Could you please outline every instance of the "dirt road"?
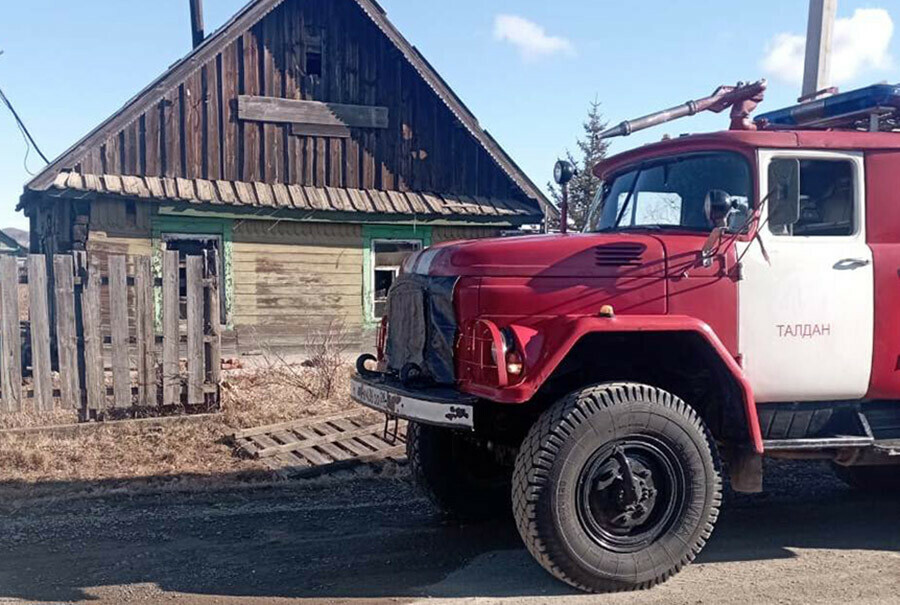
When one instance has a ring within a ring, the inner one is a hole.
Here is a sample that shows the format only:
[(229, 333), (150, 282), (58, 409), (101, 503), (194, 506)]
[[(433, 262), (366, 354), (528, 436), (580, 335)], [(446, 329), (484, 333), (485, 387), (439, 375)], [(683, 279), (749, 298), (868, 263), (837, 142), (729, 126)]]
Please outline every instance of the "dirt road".
[(465, 526), (445, 523), (402, 479), (355, 475), (261, 489), (236, 489), (218, 493), (118, 495), (26, 503), (16, 511), (5, 511), (0, 522), (0, 602), (92, 601), (96, 603), (332, 603), (353, 600), (382, 603), (507, 602), (621, 604), (839, 603), (843, 605), (900, 603), (900, 499), (864, 497), (847, 490), (821, 466), (781, 465), (769, 478), (767, 495), (730, 498), (717, 530), (699, 562), (663, 586), (644, 593), (595, 596), (577, 595), (545, 574), (523, 550), (512, 522)]

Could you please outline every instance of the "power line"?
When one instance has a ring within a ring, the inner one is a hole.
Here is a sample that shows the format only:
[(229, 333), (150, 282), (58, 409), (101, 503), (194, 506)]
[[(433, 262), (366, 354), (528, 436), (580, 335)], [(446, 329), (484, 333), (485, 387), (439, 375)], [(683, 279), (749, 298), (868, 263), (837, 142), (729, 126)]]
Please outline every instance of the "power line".
[(39, 156), (43, 159), (45, 163), (50, 164), (49, 160), (41, 150), (37, 144), (29, 131), (11, 103), (0, 87), (0, 102), (8, 108), (16, 122), (17, 125), (25, 140), (26, 146), (25, 167), (26, 171), (30, 173), (28, 169), (27, 162), (30, 152), (32, 146)]
[[(9, 110), (13, 116), (22, 135), (26, 146), (26, 153), (23, 162), (24, 170), (34, 177), (34, 174), (28, 169), (28, 160), (32, 146), (35, 150), (48, 165), (50, 162), (40, 149), (25, 125), (14, 108), (12, 104), (6, 96), (0, 87), (0, 100)], [(0, 57), (4, 54), (4, 50), (0, 50)]]

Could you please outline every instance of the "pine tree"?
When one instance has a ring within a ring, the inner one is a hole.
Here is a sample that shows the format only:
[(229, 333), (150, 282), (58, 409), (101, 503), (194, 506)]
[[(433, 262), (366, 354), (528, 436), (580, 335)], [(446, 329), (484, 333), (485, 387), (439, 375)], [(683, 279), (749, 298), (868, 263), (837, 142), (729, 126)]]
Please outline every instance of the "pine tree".
[[(600, 110), (600, 102), (596, 99), (590, 103), (586, 121), (583, 124), (583, 137), (576, 142), (581, 159), (577, 159), (570, 150), (566, 150), (566, 158), (577, 167), (578, 173), (569, 184), (569, 211), (570, 224), (574, 222), (574, 230), (581, 230), (586, 222), (590, 208), (601, 182), (593, 173), (593, 169), (607, 154), (608, 142), (599, 138), (599, 134), (608, 126)], [(552, 183), (548, 185), (552, 199), (558, 208), (562, 200), (562, 194), (559, 187)]]

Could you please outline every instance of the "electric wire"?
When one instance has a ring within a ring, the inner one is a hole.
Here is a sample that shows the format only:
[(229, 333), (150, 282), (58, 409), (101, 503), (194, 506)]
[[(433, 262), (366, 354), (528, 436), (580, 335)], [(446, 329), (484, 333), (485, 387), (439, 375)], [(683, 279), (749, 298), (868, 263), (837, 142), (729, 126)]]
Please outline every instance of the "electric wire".
[(10, 111), (23, 138), (26, 145), (26, 152), (23, 162), (25, 170), (31, 175), (34, 175), (28, 167), (28, 161), (32, 147), (45, 163), (50, 164), (49, 160), (39, 147), (26, 126), (1, 88), (0, 89), (0, 102)]

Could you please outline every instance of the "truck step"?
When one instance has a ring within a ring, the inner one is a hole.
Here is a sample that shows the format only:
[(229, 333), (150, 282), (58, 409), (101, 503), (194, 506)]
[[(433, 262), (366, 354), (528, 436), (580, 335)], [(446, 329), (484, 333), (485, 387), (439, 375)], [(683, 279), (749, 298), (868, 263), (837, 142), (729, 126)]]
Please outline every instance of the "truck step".
[(875, 449), (887, 454), (889, 456), (900, 456), (900, 439), (892, 439), (890, 440), (881, 440), (877, 441), (873, 444)]
[(872, 437), (856, 436), (836, 436), (821, 438), (764, 440), (763, 444), (766, 452), (779, 451), (817, 450), (826, 449), (853, 448), (866, 448), (875, 445), (875, 441)]
[(863, 407), (862, 412), (873, 434), (879, 441), (884, 440), (895, 440), (900, 439), (900, 402), (880, 402), (868, 404)]

